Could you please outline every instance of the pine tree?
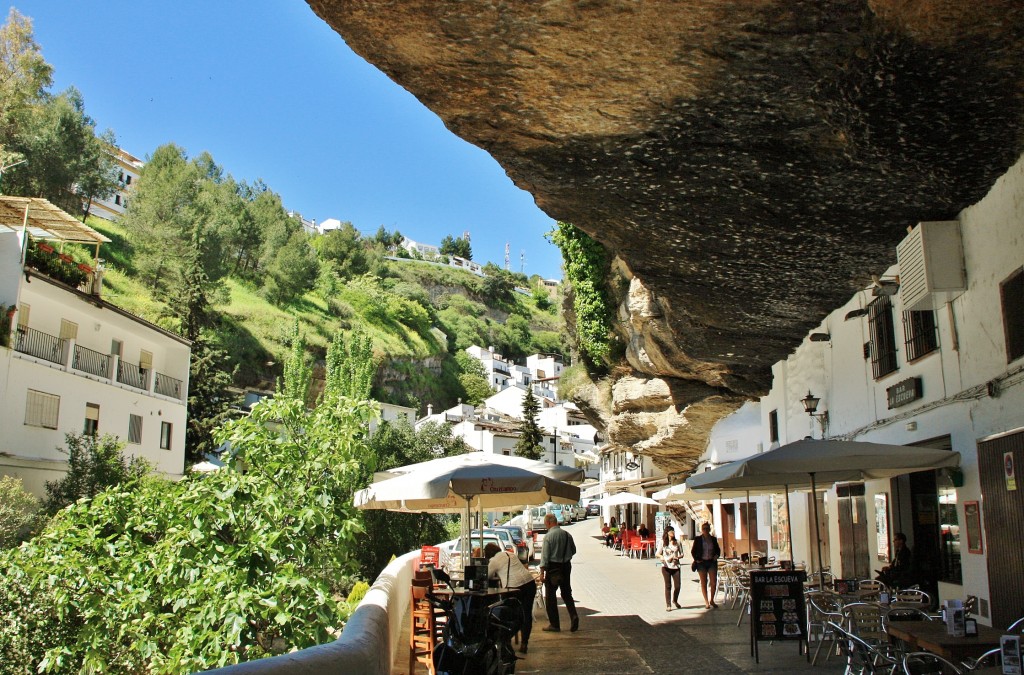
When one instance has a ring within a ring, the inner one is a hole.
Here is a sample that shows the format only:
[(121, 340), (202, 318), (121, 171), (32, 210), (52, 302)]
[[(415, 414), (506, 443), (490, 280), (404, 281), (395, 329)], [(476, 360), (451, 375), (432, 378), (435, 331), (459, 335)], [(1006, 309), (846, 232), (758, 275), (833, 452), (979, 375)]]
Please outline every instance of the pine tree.
[(516, 455), (529, 459), (539, 460), (542, 456), (542, 445), (543, 435), (537, 423), (537, 417), (539, 410), (539, 404), (531, 389), (528, 389), (523, 401), (523, 417), (520, 429), (520, 436), (515, 447)]

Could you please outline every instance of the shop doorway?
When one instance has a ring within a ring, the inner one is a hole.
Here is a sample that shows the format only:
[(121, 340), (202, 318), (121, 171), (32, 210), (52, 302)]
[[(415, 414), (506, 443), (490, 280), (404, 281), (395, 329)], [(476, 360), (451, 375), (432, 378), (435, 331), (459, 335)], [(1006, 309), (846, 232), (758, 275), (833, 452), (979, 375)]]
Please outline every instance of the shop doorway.
[(865, 499), (865, 487), (863, 483), (837, 486), (837, 512), (839, 527), (840, 565), (839, 575), (845, 579), (871, 579), (871, 570), (868, 546), (868, 532)]
[[(1016, 432), (978, 443), (978, 461), (983, 501), (963, 525), (961, 542), (968, 553), (986, 554), (987, 558), (992, 625), (1002, 629), (1018, 618), (1024, 610), (1024, 585), (1020, 581), (1024, 576), (1024, 559), (1021, 555), (1021, 542), (1024, 538), (1024, 467), (1024, 447), (1024, 432)], [(993, 588), (993, 579), (998, 583), (998, 588)]]

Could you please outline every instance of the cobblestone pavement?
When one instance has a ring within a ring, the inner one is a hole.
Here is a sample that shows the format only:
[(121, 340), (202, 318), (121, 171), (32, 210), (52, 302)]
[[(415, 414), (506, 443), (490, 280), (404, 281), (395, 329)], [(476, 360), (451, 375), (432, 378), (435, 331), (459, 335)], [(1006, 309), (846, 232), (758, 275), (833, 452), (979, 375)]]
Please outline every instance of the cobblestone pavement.
[[(665, 611), (662, 574), (655, 560), (623, 558), (603, 545), (597, 517), (565, 527), (573, 535), (577, 548), (572, 567), (572, 589), (581, 619), (578, 633), (568, 632), (569, 618), (559, 600), (562, 633), (546, 633), (540, 629), (548, 623), (542, 608), (534, 608), (534, 630), (527, 655), (517, 663), (516, 673), (626, 673), (791, 673), (812, 671), (826, 675), (842, 673), (841, 659), (833, 655), (827, 663), (811, 667), (795, 642), (759, 643), (759, 664), (751, 654), (747, 616), (737, 628), (740, 610), (724, 606), (706, 611), (695, 576), (686, 565), (682, 572), (681, 610)], [(408, 673), (408, 651), (400, 648), (393, 673)], [(421, 665), (416, 673), (427, 672)]]

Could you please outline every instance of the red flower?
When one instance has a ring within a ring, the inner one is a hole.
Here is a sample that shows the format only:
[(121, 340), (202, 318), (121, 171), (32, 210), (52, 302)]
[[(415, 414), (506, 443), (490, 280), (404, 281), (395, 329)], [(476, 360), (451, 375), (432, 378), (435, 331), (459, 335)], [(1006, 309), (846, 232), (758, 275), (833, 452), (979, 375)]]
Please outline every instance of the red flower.
[(64, 254), (59, 254), (60, 259), (64, 262), (70, 264), (74, 264), (74, 260), (70, 255)]
[(37, 246), (38, 249), (46, 253), (54, 253), (54, 248), (47, 244), (43, 243), (38, 243)]
[(92, 268), (88, 265), (84, 263), (80, 263), (79, 265), (78, 263), (78, 269), (85, 273), (90, 274), (93, 272)]

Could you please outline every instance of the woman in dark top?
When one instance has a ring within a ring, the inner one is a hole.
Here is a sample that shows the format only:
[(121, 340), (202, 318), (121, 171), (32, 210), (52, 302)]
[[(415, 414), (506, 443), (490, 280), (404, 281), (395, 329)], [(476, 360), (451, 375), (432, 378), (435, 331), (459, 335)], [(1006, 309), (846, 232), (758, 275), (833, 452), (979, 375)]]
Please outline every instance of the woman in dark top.
[(704, 523), (701, 528), (702, 532), (694, 541), (691, 552), (694, 561), (691, 567), (699, 573), (701, 591), (707, 608), (717, 607), (715, 600), (717, 588), (717, 561), (721, 554), (720, 547), (716, 538), (710, 534), (710, 523)]

